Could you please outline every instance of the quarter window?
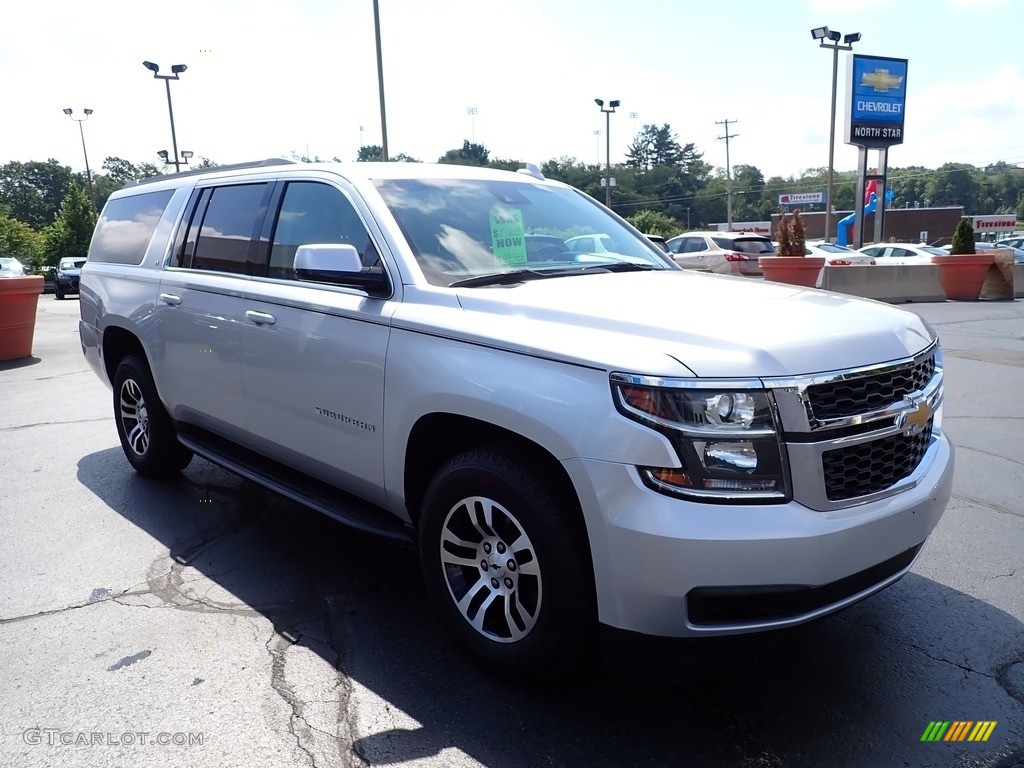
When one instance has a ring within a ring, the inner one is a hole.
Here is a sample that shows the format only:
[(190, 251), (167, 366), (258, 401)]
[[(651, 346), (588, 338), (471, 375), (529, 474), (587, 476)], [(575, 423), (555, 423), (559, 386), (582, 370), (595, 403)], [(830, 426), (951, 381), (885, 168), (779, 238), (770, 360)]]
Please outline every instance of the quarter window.
[(110, 263), (138, 265), (142, 262), (151, 239), (174, 191), (167, 190), (117, 198), (109, 201), (102, 212), (91, 247), (90, 254), (93, 261)]

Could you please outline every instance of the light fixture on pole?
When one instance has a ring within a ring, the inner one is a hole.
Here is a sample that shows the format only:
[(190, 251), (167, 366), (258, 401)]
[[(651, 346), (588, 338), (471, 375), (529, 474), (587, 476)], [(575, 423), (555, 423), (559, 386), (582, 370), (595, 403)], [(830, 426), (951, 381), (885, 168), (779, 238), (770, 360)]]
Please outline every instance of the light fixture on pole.
[(844, 36), (840, 32), (824, 27), (819, 27), (811, 30), (812, 38), (819, 41), (820, 47), (832, 49), (833, 55), (830, 126), (829, 157), (825, 211), (824, 230), (823, 237), (826, 242), (830, 242), (830, 233), (833, 203), (832, 198), (834, 167), (834, 155), (838, 65), (838, 52), (842, 50), (851, 51), (853, 44), (861, 39), (861, 33), (851, 33)]
[(606, 161), (605, 178), (606, 206), (610, 208), (611, 203), (610, 146), (610, 116), (619, 107), (621, 102), (618, 100), (610, 100), (606, 109), (604, 100), (595, 98), (595, 102), (606, 117), (606, 127), (605, 131), (606, 139)]
[(470, 117), (471, 125), (471, 142), (475, 145), (475, 117), (478, 113), (478, 107), (467, 107), (467, 113)]
[(169, 82), (172, 80), (178, 80), (180, 74), (187, 70), (187, 66), (182, 64), (173, 65), (171, 68), (172, 75), (159, 75), (159, 65), (149, 61), (144, 61), (143, 66), (153, 72), (154, 79), (161, 79), (165, 81), (172, 138), (172, 146), (174, 154), (173, 160), (169, 161), (175, 165), (176, 172), (179, 172), (181, 163), (178, 153)]
[[(171, 159), (167, 150), (161, 150), (156, 153), (166, 166), (175, 162)], [(187, 165), (189, 160), (194, 154), (194, 152), (186, 150), (181, 150), (179, 164), (183, 164)]]
[(87, 108), (83, 109), (84, 116), (80, 118), (74, 117), (72, 108), (66, 108), (62, 111), (73, 120), (77, 122), (79, 126), (85, 164), (87, 175), (87, 179), (94, 216), (97, 212), (96, 198), (93, 185), (84, 136), (84, 131), (82, 124), (94, 111)]
[(632, 130), (633, 136), (634, 142), (637, 134), (636, 129), (636, 121), (639, 116), (637, 112), (630, 112), (629, 116), (632, 122)]

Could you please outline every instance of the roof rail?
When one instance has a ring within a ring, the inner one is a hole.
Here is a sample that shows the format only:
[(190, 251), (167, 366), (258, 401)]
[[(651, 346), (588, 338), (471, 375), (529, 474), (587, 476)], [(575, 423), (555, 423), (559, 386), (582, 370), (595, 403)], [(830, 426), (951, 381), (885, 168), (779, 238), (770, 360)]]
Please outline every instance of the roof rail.
[(286, 165), (296, 164), (296, 161), (285, 158), (266, 158), (262, 160), (223, 165), (219, 165), (170, 174), (164, 174), (139, 180), (131, 180), (126, 183), (123, 188), (127, 188), (148, 183), (153, 183), (170, 178), (183, 178), (213, 172), (237, 170), (267, 166)]

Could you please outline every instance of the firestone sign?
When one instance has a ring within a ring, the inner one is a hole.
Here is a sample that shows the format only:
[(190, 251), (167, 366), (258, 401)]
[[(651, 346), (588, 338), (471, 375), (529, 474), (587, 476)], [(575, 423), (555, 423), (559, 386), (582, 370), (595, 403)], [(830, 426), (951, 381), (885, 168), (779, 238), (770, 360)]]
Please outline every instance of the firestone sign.
[(809, 192), (805, 193), (779, 194), (779, 205), (785, 205), (823, 203), (824, 199), (824, 192)]
[(976, 216), (972, 217), (972, 227), (974, 232), (997, 231), (1013, 231), (1016, 227), (1016, 218), (1011, 215), (1009, 216)]
[(886, 147), (903, 142), (906, 95), (907, 60), (872, 56), (850, 55), (848, 94), (846, 105), (846, 143), (869, 148)]

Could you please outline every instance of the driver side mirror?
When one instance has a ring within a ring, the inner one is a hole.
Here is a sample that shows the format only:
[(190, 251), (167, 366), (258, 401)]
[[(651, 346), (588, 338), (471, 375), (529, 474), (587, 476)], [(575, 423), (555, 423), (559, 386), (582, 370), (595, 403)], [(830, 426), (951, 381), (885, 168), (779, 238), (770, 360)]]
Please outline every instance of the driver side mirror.
[(364, 271), (360, 255), (355, 247), (349, 244), (305, 244), (297, 248), (294, 260), (295, 275), (300, 280), (323, 282), (363, 289), (371, 296), (386, 297), (390, 295), (390, 288), (386, 274), (382, 271)]

